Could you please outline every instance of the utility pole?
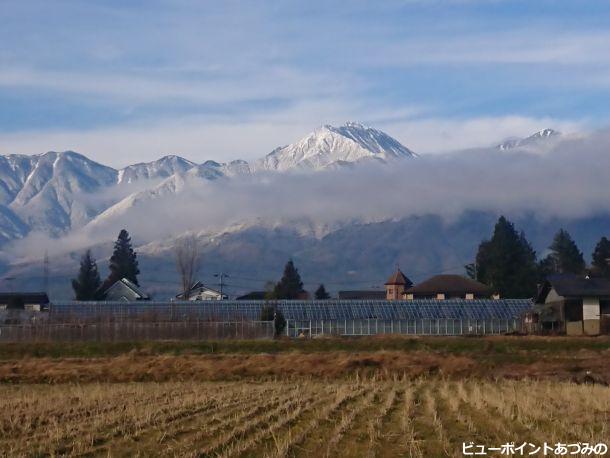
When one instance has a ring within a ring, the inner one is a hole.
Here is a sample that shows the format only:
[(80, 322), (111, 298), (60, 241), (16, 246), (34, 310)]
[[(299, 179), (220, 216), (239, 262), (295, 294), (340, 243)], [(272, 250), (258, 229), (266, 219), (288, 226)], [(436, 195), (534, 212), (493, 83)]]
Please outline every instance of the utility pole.
[(221, 297), (221, 301), (224, 297), (223, 292), (223, 288), (225, 284), (224, 282), (224, 278), (229, 278), (229, 275), (223, 272), (219, 272), (221, 273), (216, 273), (215, 272), (214, 277), (219, 278), (219, 286)]

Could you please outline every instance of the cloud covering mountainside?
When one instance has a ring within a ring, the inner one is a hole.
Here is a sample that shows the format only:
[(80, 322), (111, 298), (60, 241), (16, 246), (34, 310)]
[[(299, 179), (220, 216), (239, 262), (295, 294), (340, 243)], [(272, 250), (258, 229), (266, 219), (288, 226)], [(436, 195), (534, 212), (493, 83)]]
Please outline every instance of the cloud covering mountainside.
[[(158, 273), (150, 277), (151, 286), (172, 276), (159, 266), (172, 262), (171, 248), (174, 238), (188, 231), (198, 233), (206, 247), (209, 263), (225, 270), (240, 269), (270, 273), (282, 260), (297, 253), (306, 265), (315, 261), (324, 267), (318, 273), (349, 286), (349, 272), (362, 270), (359, 250), (378, 260), (365, 269), (368, 276), (410, 251), (408, 259), (414, 272), (453, 268), (471, 258), (477, 244), (490, 230), (490, 223), (499, 212), (516, 219), (535, 233), (539, 251), (557, 228), (550, 223), (578, 226), (578, 221), (591, 221), (583, 245), (589, 247), (593, 239), (610, 233), (605, 215), (610, 215), (610, 188), (608, 184), (610, 131), (602, 131), (579, 137), (539, 134), (507, 146), (468, 150), (446, 155), (418, 156), (383, 132), (353, 123), (340, 127), (323, 126), (297, 143), (277, 149), (252, 165), (240, 160), (222, 164), (211, 161), (199, 164), (174, 156), (117, 170), (102, 166), (76, 153), (49, 153), (38, 156), (0, 156), (1, 191), (0, 238), (5, 266), (16, 261), (35, 266), (46, 249), (57, 262), (56, 269), (72, 269), (80, 251), (89, 246), (108, 247), (122, 227), (129, 229), (147, 265)], [(436, 218), (426, 231), (411, 229), (417, 218)], [(470, 228), (454, 241), (448, 228), (459, 223)], [(98, 256), (108, 256), (108, 248), (98, 248)], [(376, 246), (376, 252), (364, 251), (364, 246)], [(464, 215), (487, 215), (476, 218)]]

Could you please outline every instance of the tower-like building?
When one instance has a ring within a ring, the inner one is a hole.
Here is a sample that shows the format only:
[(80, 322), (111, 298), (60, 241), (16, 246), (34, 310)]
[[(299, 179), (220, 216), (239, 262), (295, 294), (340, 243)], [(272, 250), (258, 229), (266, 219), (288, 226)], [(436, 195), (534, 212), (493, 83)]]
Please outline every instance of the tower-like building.
[(403, 300), (403, 294), (406, 289), (410, 288), (413, 284), (409, 278), (397, 267), (396, 272), (389, 278), (385, 284), (386, 292), (386, 299), (391, 301), (396, 300)]

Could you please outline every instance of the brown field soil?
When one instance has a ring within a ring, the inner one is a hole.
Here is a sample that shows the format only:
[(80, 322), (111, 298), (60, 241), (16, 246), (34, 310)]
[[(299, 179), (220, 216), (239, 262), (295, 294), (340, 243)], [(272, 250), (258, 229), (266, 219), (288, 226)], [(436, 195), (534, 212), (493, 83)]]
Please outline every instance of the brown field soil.
[(149, 342), (139, 343), (6, 344), (0, 345), (0, 383), (64, 383), (152, 381), (218, 381), (294, 379), (352, 379), (356, 377), (372, 377), (391, 379), (398, 377), (413, 379), (434, 374), (445, 378), (526, 379), (610, 383), (610, 338), (573, 338), (501, 337), (479, 338), (420, 338), (386, 337), (362, 339), (327, 339), (300, 341)]
[(607, 442), (610, 435), (610, 388), (598, 385), (579, 385), (567, 382), (501, 380), (450, 380), (434, 376), (412, 380), (408, 378), (319, 381), (310, 380), (251, 382), (170, 382), (62, 384), (48, 385), (0, 385), (0, 456), (166, 456), (371, 457), (421, 457), (462, 456), (462, 443), (472, 441), (476, 444), (496, 446), (506, 443)]

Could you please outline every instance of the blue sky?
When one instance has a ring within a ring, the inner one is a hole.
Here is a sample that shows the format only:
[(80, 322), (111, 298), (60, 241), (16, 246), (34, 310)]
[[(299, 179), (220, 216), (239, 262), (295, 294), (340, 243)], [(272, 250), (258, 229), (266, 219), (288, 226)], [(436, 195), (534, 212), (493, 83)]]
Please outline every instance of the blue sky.
[(380, 128), (418, 152), (431, 153), (472, 146), (486, 146), (512, 135), (523, 136), (547, 126), (570, 132), (607, 126), (610, 114), (610, 1), (505, 1), (449, 0), (260, 2), (252, 1), (26, 1), (3, 0), (0, 6), (0, 153), (28, 153), (72, 149), (105, 163), (118, 166), (174, 153), (197, 161), (260, 157), (279, 145), (293, 142), (319, 125), (358, 121)]

